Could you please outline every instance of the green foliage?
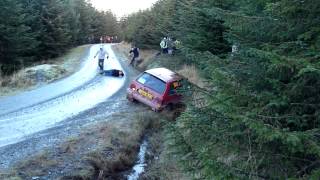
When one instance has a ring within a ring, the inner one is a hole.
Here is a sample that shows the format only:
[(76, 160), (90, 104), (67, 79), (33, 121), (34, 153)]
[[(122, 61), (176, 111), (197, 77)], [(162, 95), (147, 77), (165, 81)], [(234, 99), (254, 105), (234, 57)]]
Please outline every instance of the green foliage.
[[(315, 0), (305, 1), (279, 0), (230, 0), (226, 1), (216, 0), (193, 1), (181, 0), (161, 0), (150, 10), (141, 12), (128, 18), (123, 27), (128, 40), (140, 41), (143, 47), (158, 45), (156, 41), (165, 35), (177, 37), (183, 44), (180, 55), (184, 56), (185, 63), (196, 65), (209, 84), (205, 89), (193, 86), (190, 99), (190, 92), (186, 93), (188, 108), (185, 113), (173, 124), (168, 127), (167, 138), (173, 152), (179, 159), (184, 168), (196, 179), (286, 179), (304, 178), (306, 179), (319, 177), (320, 162), (320, 143), (319, 139), (320, 117), (320, 85), (319, 20), (320, 2)], [(238, 50), (229, 54), (231, 44), (236, 45)], [(148, 27), (149, 22), (153, 25)]]
[[(21, 60), (21, 56), (27, 55), (29, 50), (37, 46), (38, 42), (35, 39), (35, 34), (31, 31), (30, 27), (23, 23), (28, 20), (26, 14), (23, 13), (23, 6), (16, 1), (6, 0), (0, 2), (0, 10), (1, 8), (0, 15), (0, 68), (2, 63), (7, 64), (17, 64)], [(18, 66), (13, 66), (11, 67), (2, 67), (3, 70), (6, 70), (14, 68), (18, 68)]]
[(6, 0), (0, 2), (0, 65), (2, 73), (8, 74), (22, 66), (31, 64), (36, 61), (40, 61), (60, 55), (70, 48), (70, 47), (86, 43), (90, 43), (99, 42), (100, 37), (105, 35), (116, 36), (119, 30), (116, 17), (110, 12), (99, 12), (90, 4), (84, 0)]
[(203, 8), (212, 1), (207, 0), (202, 2), (196, 1), (166, 0), (160, 0), (151, 9), (134, 14), (121, 20), (121, 25), (123, 32), (123, 36), (126, 41), (133, 42), (142, 48), (159, 48), (160, 40), (165, 36), (173, 37), (180, 40), (186, 46), (203, 52), (208, 51), (212, 52), (214, 54), (221, 54), (230, 51), (230, 46), (224, 38), (225, 33), (228, 29), (223, 25), (223, 21), (215, 18), (208, 8)]

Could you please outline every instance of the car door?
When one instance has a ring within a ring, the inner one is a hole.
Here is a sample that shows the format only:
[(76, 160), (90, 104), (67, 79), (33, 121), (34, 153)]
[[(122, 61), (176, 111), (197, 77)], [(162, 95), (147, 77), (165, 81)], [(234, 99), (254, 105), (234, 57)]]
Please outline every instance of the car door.
[(168, 103), (166, 104), (175, 104), (181, 101), (182, 96), (178, 91), (178, 90), (181, 86), (181, 85), (180, 81), (174, 81), (169, 84), (169, 89), (167, 99)]

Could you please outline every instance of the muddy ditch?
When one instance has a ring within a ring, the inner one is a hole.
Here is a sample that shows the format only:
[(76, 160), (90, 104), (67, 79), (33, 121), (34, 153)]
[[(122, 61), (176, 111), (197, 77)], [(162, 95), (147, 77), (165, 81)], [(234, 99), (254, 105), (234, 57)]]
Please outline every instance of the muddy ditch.
[[(16, 163), (11, 169), (4, 172), (0, 172), (0, 179), (64, 179), (126, 179), (129, 177), (137, 177), (143, 172), (141, 171), (135, 174), (132, 169), (138, 167), (137, 158), (141, 159), (145, 157), (144, 153), (147, 153), (147, 135), (151, 132), (155, 132), (161, 129), (162, 118), (159, 114), (146, 110), (143, 106), (141, 112), (136, 113), (128, 112), (122, 112), (116, 113), (109, 119), (104, 122), (100, 122), (94, 125), (89, 126), (78, 135), (70, 138), (61, 143), (57, 147), (41, 151), (25, 160)], [(135, 176), (130, 176), (133, 172)], [(144, 162), (139, 161), (143, 164)]]
[[(142, 180), (157, 179), (165, 179), (186, 180), (190, 179), (177, 164), (177, 160), (174, 156), (170, 155), (168, 147), (165, 140), (165, 126), (170, 123), (174, 123), (177, 117), (179, 117), (182, 112), (185, 111), (186, 106), (184, 104), (180, 104), (176, 107), (175, 107), (170, 111), (166, 110), (158, 113), (159, 117), (163, 120), (161, 125), (156, 129), (148, 129), (145, 134), (141, 142), (138, 156), (137, 157), (135, 165), (131, 170), (129, 175), (127, 172), (123, 179), (138, 179)], [(163, 60), (172, 62), (172, 60), (165, 57), (160, 58), (156, 57), (156, 52), (142, 50), (141, 52), (148, 56), (142, 56), (141, 60), (144, 60), (136, 65), (138, 66), (133, 67), (140, 72), (144, 70), (148, 67), (158, 67), (159, 65), (158, 61), (163, 61)], [(130, 45), (123, 43), (111, 47), (118, 55), (127, 60), (130, 59), (127, 55), (126, 50)], [(176, 71), (176, 65), (174, 65)], [(185, 71), (189, 71), (189, 69)]]
[(148, 146), (148, 142), (149, 143), (147, 138), (144, 138), (140, 146), (138, 155), (137, 160), (131, 171), (132, 171), (128, 176), (127, 174), (127, 179), (130, 180), (137, 180), (140, 176), (143, 172), (144, 173), (146, 165), (147, 165), (146, 162), (145, 158), (146, 156)]

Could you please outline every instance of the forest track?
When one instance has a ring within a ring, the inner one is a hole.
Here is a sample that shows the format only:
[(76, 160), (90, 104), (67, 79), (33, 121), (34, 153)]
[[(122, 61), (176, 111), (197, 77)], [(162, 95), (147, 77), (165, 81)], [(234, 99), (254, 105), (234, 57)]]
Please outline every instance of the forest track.
[[(6, 103), (0, 99), (0, 104), (2, 111), (0, 109), (0, 171), (10, 167), (16, 163), (44, 149), (49, 149), (56, 146), (64, 140), (71, 136), (75, 136), (80, 133), (85, 127), (105, 120), (116, 112), (121, 112), (136, 111), (135, 108), (142, 108), (132, 106), (126, 101), (125, 96), (126, 88), (132, 77), (138, 74), (137, 71), (124, 65), (125, 60), (118, 57), (113, 52), (110, 45), (105, 45), (109, 54), (109, 58), (105, 63), (105, 69), (122, 69), (125, 73), (125, 78), (120, 78), (108, 77), (97, 75), (97, 63), (92, 61), (95, 52), (99, 49), (99, 45), (95, 45), (91, 49), (83, 66), (78, 72), (71, 76), (62, 80), (49, 85), (42, 89), (38, 89), (38, 92), (51, 93), (57, 89), (54, 88), (60, 88), (65, 89), (56, 95), (51, 95), (41, 100), (42, 97), (36, 99), (36, 95), (37, 90), (20, 95), (12, 97), (19, 104), (19, 97), (24, 97), (26, 101), (35, 99), (33, 103), (29, 101), (29, 104), (16, 106), (6, 113), (2, 105)], [(65, 87), (71, 82), (73, 87)], [(75, 74), (79, 74), (79, 78), (74, 77)], [(28, 97), (31, 93), (35, 96)], [(10, 97), (5, 100), (9, 101)]]

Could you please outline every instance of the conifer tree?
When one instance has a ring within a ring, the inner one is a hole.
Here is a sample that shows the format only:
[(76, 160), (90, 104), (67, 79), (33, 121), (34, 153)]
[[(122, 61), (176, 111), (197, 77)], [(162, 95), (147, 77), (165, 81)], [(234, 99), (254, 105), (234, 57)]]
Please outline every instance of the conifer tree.
[(0, 61), (1, 71), (6, 74), (18, 69), (23, 66), (27, 66), (37, 61), (40, 61), (55, 57), (62, 54), (71, 47), (82, 44), (98, 42), (100, 36), (109, 35), (117, 36), (118, 30), (118, 25), (116, 17), (110, 12), (98, 12), (91, 4), (84, 0), (5, 0), (0, 2)]
[[(155, 35), (159, 38), (164, 34), (172, 34), (182, 41), (183, 45), (182, 54), (187, 63), (191, 63), (197, 66), (208, 83), (206, 88), (192, 87), (192, 98), (187, 98), (188, 108), (168, 130), (168, 141), (172, 150), (185, 169), (196, 178), (205, 179), (267, 179), (312, 178), (319, 179), (320, 165), (319, 161), (320, 149), (320, 143), (318, 138), (319, 120), (320, 84), (319, 57), (319, 12), (320, 2), (314, 0), (308, 1), (270, 0), (229, 0), (225, 1), (217, 0), (194, 1), (180, 0), (161, 0), (149, 11), (139, 12), (147, 14), (141, 22), (141, 16), (135, 15), (127, 18), (131, 20), (125, 24), (129, 31)], [(146, 21), (152, 21), (158, 27), (147, 29), (143, 28)], [(169, 15), (170, 3), (175, 4), (175, 11), (177, 15)], [(146, 36), (138, 36), (140, 41), (147, 47), (149, 43), (145, 40)], [(237, 45), (237, 51), (230, 53), (231, 45)], [(128, 33), (128, 39), (134, 39), (134, 33)], [(190, 97), (190, 91), (184, 96)]]
[(24, 58), (30, 58), (29, 51), (37, 46), (37, 42), (34, 38), (35, 36), (30, 27), (25, 23), (28, 19), (27, 15), (23, 10), (22, 5), (16, 1), (6, 0), (0, 2), (0, 61), (1, 71), (6, 74), (11, 72), (16, 69), (19, 69), (23, 63), (23, 56), (27, 56)]

